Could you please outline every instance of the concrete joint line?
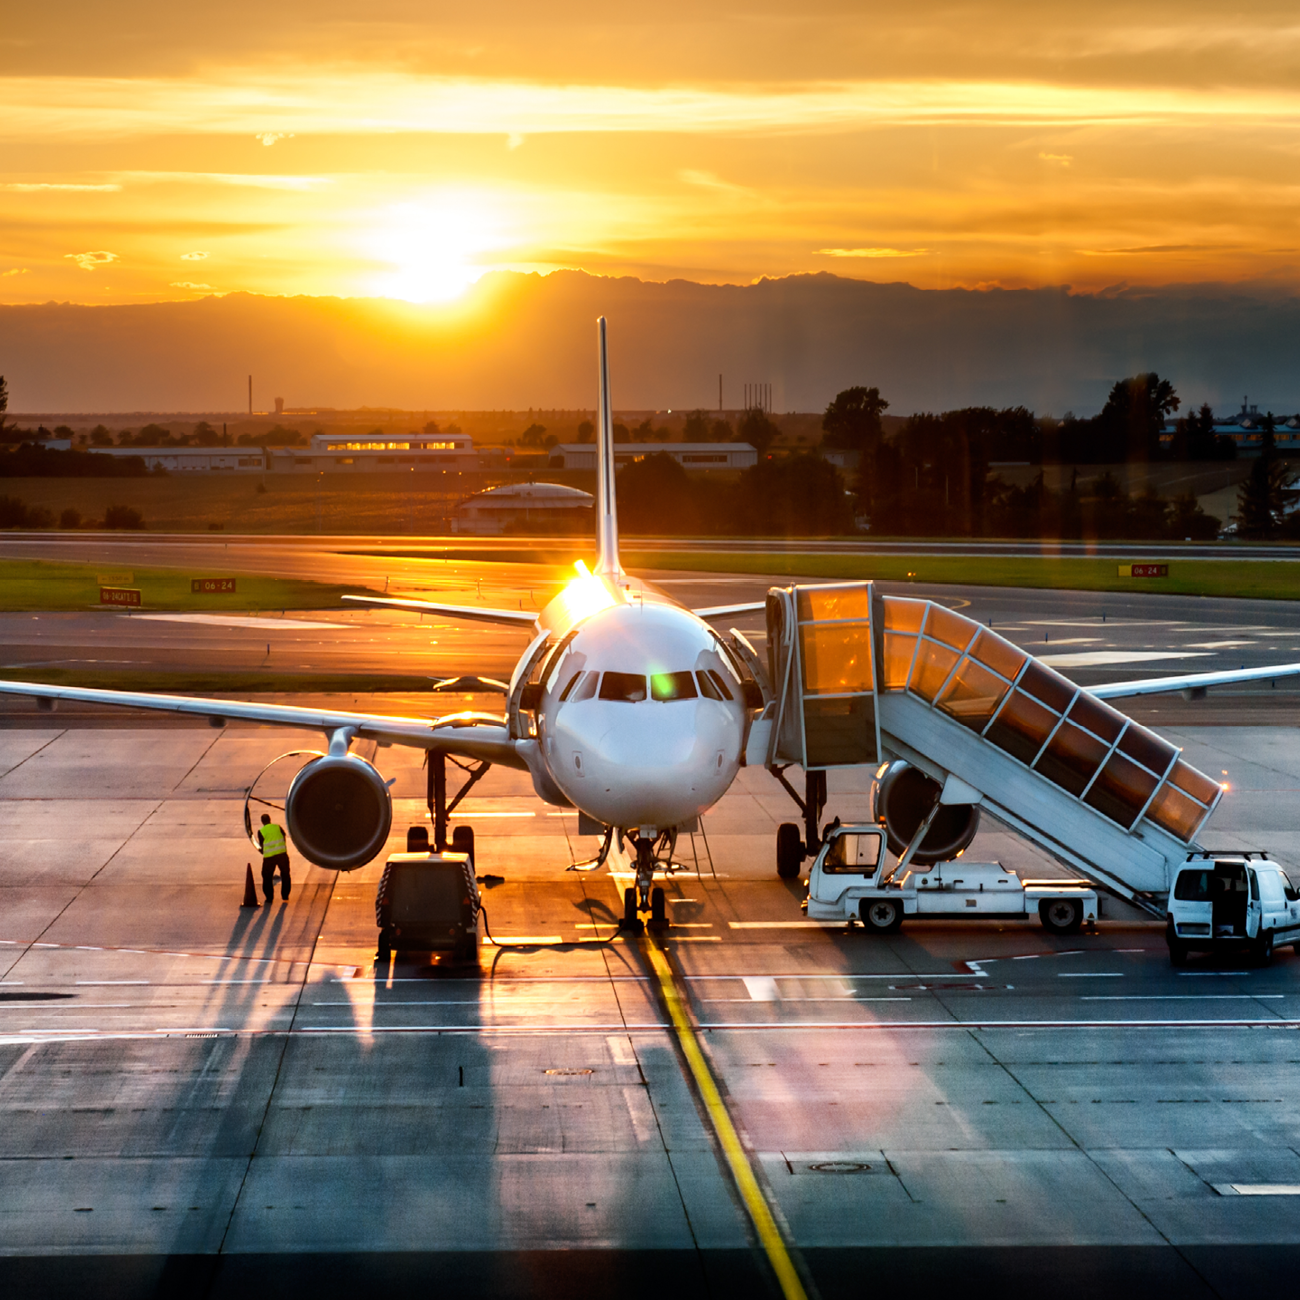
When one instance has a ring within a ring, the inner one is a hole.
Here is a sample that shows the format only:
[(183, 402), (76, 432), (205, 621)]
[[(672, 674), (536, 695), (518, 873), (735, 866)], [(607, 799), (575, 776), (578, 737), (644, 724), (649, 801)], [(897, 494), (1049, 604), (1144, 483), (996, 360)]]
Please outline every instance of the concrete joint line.
[(689, 1005), (665, 954), (652, 940), (641, 944), (657, 979), (678, 1041), (738, 1192), (786, 1300), (808, 1300), (808, 1295), (777, 1222), (774, 1212), (759, 1183), (705, 1056), (689, 1011)]

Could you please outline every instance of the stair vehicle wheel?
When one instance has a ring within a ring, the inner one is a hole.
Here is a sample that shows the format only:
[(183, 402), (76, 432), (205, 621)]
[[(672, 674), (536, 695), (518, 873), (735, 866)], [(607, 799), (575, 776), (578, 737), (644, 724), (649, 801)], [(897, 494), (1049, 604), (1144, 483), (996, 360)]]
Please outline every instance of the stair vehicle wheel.
[(463, 825), (453, 828), (450, 850), (459, 853), (464, 853), (469, 857), (471, 869), (475, 868), (475, 835), (472, 827)]
[(1080, 929), (1083, 918), (1083, 900), (1071, 898), (1055, 898), (1042, 900), (1039, 905), (1040, 920), (1045, 929), (1056, 934), (1072, 934)]
[(391, 961), (392, 953), (392, 946), (391, 937), (387, 930), (381, 930), (378, 939), (376, 954), (376, 961), (382, 963)]
[(783, 823), (777, 829), (777, 875), (783, 879), (793, 879), (798, 877), (801, 864), (805, 855), (800, 829), (795, 823)]
[(901, 926), (903, 919), (903, 909), (901, 901), (890, 899), (877, 899), (864, 899), (861, 908), (861, 920), (866, 928), (877, 933), (889, 933), (897, 931)]
[(1272, 961), (1274, 950), (1274, 936), (1272, 930), (1262, 930), (1252, 946), (1251, 956), (1255, 965), (1262, 967), (1270, 965)]

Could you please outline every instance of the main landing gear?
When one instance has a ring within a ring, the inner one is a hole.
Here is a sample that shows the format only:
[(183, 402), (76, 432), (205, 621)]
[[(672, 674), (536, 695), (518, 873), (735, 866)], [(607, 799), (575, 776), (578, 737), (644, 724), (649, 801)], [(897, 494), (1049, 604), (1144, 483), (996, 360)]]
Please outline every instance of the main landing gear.
[(820, 822), (827, 800), (827, 784), (825, 770), (805, 771), (805, 791), (802, 799), (784, 775), (786, 768), (774, 766), (769, 769), (799, 807), (804, 819), (803, 832), (796, 823), (783, 823), (778, 827), (776, 844), (777, 874), (781, 879), (797, 879), (804, 859), (815, 857), (821, 847)]
[[(668, 849), (668, 861), (670, 868), (676, 841), (676, 830), (669, 830), (657, 836), (637, 835), (633, 841), (636, 857), (636, 883), (624, 889), (624, 913), (619, 925), (620, 932), (638, 935), (648, 929), (652, 932), (663, 932), (669, 929), (670, 923), (666, 914), (666, 901), (663, 889), (653, 884), (654, 872), (659, 865), (658, 850), (662, 845)], [(639, 914), (649, 910), (650, 916), (648, 923), (642, 921)]]

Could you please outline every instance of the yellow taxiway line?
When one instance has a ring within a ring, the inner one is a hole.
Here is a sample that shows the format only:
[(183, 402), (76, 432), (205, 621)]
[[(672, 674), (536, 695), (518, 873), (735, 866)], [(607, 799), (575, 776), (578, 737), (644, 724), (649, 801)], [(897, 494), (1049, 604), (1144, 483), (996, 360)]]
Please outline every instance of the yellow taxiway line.
[(685, 999), (680, 992), (671, 967), (663, 951), (651, 940), (643, 945), (656, 976), (678, 1040), (740, 1195), (786, 1300), (807, 1300), (807, 1294), (769, 1204), (760, 1186), (703, 1052)]

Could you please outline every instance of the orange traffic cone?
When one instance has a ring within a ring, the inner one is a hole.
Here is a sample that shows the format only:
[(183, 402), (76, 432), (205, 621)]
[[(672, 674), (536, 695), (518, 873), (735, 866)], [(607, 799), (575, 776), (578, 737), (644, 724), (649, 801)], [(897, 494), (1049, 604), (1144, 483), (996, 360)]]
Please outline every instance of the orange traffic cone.
[(259, 904), (250, 863), (246, 865), (246, 876), (243, 901), (240, 908), (258, 908)]

